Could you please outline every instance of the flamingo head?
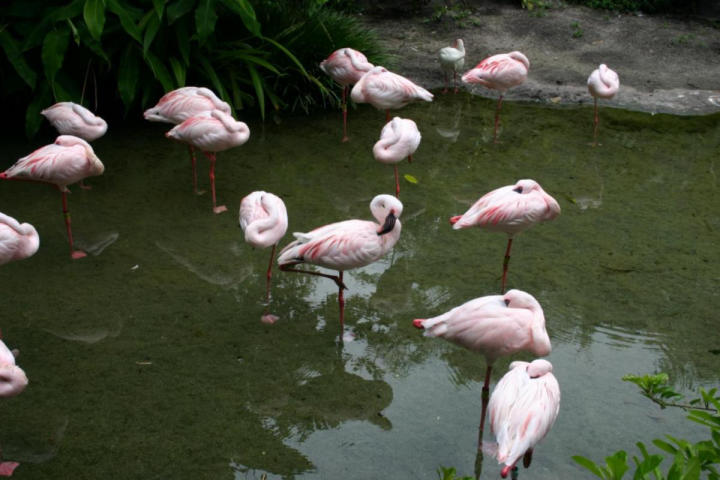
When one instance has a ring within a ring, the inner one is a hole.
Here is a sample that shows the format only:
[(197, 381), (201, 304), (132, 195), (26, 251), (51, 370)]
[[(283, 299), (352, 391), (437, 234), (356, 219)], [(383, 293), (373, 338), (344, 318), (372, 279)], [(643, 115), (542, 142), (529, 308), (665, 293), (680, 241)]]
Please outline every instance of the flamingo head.
[(373, 215), (382, 225), (380, 229), (377, 233), (379, 235), (383, 235), (393, 230), (397, 220), (403, 212), (403, 204), (395, 197), (391, 195), (382, 194), (374, 197), (370, 205), (370, 208)]
[(530, 378), (538, 378), (553, 371), (553, 366), (549, 361), (542, 359), (537, 359), (527, 365), (526, 370)]
[(530, 194), (539, 195), (545, 203), (547, 208), (543, 220), (550, 220), (555, 218), (562, 212), (558, 202), (553, 197), (543, 190), (543, 188), (536, 181), (529, 179), (524, 179), (519, 181), (513, 186), (513, 191), (522, 194), (528, 195)]

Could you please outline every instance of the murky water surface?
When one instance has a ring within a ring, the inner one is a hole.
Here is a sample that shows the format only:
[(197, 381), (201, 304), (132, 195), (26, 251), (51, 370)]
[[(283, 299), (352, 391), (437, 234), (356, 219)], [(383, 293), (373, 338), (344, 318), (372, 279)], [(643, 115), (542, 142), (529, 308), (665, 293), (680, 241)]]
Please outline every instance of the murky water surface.
[[(271, 311), (281, 318), (275, 325), (263, 325), (264, 277), (270, 250), (254, 250), (245, 243), (237, 222), (238, 202), (249, 192), (262, 188), (284, 198), (290, 217), (290, 231), (306, 231), (327, 222), (370, 217), (368, 205), (374, 194), (394, 192), (393, 168), (376, 162), (371, 153), (385, 116), (365, 106), (350, 111), (350, 143), (340, 144), (340, 113), (284, 119), (280, 125), (251, 123), (252, 138), (246, 145), (218, 155), (218, 200), (228, 205), (229, 213), (212, 215), (210, 195), (193, 196), (187, 151), (164, 138), (165, 125), (114, 126), (94, 147), (106, 166), (106, 175), (88, 180), (93, 190), (73, 189), (70, 205), (77, 244), (92, 253), (84, 260), (69, 260), (59, 194), (50, 187), (18, 182), (0, 184), (0, 211), (37, 226), (42, 248), (33, 258), (1, 267), (3, 338), (22, 352), (19, 361), (32, 382), (22, 395), (0, 402), (0, 443), (4, 458), (21, 462), (16, 478), (188, 478), (405, 479), (434, 479), (438, 466), (453, 466), (466, 476), (474, 472), (484, 359), (438, 339), (423, 338), (411, 319), (436, 315), (477, 296), (497, 293), (506, 236), (475, 230), (453, 231), (447, 222), (487, 191), (531, 177), (560, 201), (562, 216), (521, 234), (514, 244), (508, 286), (532, 292), (543, 305), (553, 346), (551, 359), (562, 390), (561, 412), (552, 432), (536, 450), (530, 478), (589, 478), (569, 457), (579, 454), (599, 460), (611, 452), (670, 433), (695, 439), (705, 432), (676, 411), (661, 411), (620, 379), (624, 374), (667, 371), (679, 389), (717, 385), (720, 362), (717, 309), (720, 302), (720, 194), (716, 170), (720, 137), (720, 116), (684, 118), (602, 109), (599, 147), (591, 148), (592, 109), (505, 103), (499, 145), (492, 145), (493, 100), (441, 94), (433, 104), (408, 106), (400, 114), (416, 121), (424, 138), (413, 163), (399, 166), (419, 181), (401, 185), (403, 234), (393, 253), (375, 264), (346, 274), (346, 322), (356, 341), (338, 345), (337, 288), (327, 279), (275, 272)], [(3, 168), (53, 137), (28, 141), (5, 138), (0, 159)], [(487, 457), (481, 477), (497, 478), (500, 466)], [(510, 358), (498, 361), (493, 385), (507, 369)], [(201, 186), (208, 188), (206, 160), (200, 161)]]

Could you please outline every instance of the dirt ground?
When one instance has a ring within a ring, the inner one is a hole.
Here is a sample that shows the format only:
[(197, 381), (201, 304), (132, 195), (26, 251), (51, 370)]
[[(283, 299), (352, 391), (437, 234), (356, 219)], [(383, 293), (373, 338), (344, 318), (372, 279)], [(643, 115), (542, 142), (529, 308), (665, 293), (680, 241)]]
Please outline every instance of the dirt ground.
[[(586, 87), (587, 77), (602, 62), (618, 73), (622, 87), (617, 96), (604, 104), (635, 110), (690, 115), (720, 112), (720, 20), (714, 11), (702, 17), (655, 16), (638, 14), (616, 14), (575, 6), (562, 6), (531, 12), (520, 8), (519, 4), (476, 0), (460, 4), (443, 15), (437, 15), (437, 7), (428, 7), (416, 15), (366, 14), (363, 18), (396, 57), (393, 70), (430, 89), (442, 87), (443, 79), (436, 52), (457, 38), (463, 38), (466, 50), (465, 71), (492, 54), (520, 50), (530, 59), (530, 72), (526, 83), (509, 91), (505, 98), (567, 104), (592, 103)], [(495, 93), (476, 86), (472, 93), (494, 97)]]

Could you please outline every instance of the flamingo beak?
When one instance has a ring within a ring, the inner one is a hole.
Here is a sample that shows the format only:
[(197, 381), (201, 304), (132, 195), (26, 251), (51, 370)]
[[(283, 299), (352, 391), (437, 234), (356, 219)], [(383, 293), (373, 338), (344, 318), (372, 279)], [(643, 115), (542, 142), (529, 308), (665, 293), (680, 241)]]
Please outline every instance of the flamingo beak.
[(390, 211), (386, 218), (381, 230), (377, 232), (377, 235), (383, 235), (393, 230), (395, 223), (397, 219), (393, 211)]

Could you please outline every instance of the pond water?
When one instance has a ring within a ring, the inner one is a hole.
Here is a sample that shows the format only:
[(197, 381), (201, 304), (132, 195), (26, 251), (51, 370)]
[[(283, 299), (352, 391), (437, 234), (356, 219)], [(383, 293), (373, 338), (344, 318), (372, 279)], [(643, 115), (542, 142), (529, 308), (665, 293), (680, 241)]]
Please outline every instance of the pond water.
[[(269, 250), (255, 250), (243, 242), (236, 215), (242, 196), (261, 188), (285, 199), (292, 233), (348, 218), (371, 218), (368, 206), (373, 195), (394, 192), (393, 169), (372, 159), (371, 148), (378, 137), (385, 115), (364, 105), (350, 111), (350, 143), (342, 144), (339, 112), (251, 125), (249, 143), (218, 155), (218, 199), (230, 212), (214, 216), (209, 193), (194, 197), (186, 149), (163, 138), (164, 124), (114, 125), (93, 147), (106, 166), (105, 175), (87, 180), (93, 190), (74, 188), (69, 198), (76, 244), (92, 252), (85, 260), (69, 259), (59, 194), (50, 187), (16, 181), (0, 184), (0, 211), (36, 225), (42, 244), (35, 257), (1, 267), (3, 339), (15, 349), (31, 383), (20, 396), (1, 400), (0, 444), (4, 458), (21, 462), (16, 478), (83, 478), (370, 479), (434, 479), (439, 466), (452, 466), (466, 476), (475, 472), (484, 358), (438, 339), (426, 338), (411, 325), (414, 318), (434, 316), (475, 297), (498, 293), (506, 236), (473, 229), (453, 232), (447, 221), (489, 190), (532, 177), (560, 202), (563, 214), (516, 237), (507, 286), (531, 292), (543, 305), (553, 349), (549, 357), (562, 390), (561, 412), (551, 433), (538, 447), (526, 479), (591, 478), (570, 459), (579, 454), (598, 460), (620, 448), (635, 452), (635, 441), (648, 442), (667, 433), (698, 440), (705, 430), (685, 420), (683, 411), (661, 410), (620, 379), (624, 374), (666, 371), (681, 391), (717, 385), (720, 364), (717, 310), (720, 299), (720, 194), (715, 166), (720, 140), (720, 116), (677, 117), (601, 109), (599, 147), (591, 148), (592, 108), (559, 108), (508, 102), (503, 105), (500, 144), (492, 145), (493, 99), (440, 94), (432, 104), (410, 105), (399, 113), (416, 121), (424, 137), (412, 164), (400, 164), (400, 173), (415, 176), (417, 184), (402, 181), (403, 232), (393, 252), (371, 266), (346, 273), (346, 325), (356, 340), (340, 344), (336, 286), (327, 279), (275, 271), (270, 310), (281, 318), (275, 325), (261, 324)], [(0, 162), (2, 168), (54, 138), (49, 136), (31, 141), (5, 137)], [(489, 456), (482, 466), (482, 478), (498, 478), (500, 466)], [(510, 358), (496, 363), (493, 386), (507, 369)], [(207, 161), (201, 159), (199, 184), (208, 189)]]

